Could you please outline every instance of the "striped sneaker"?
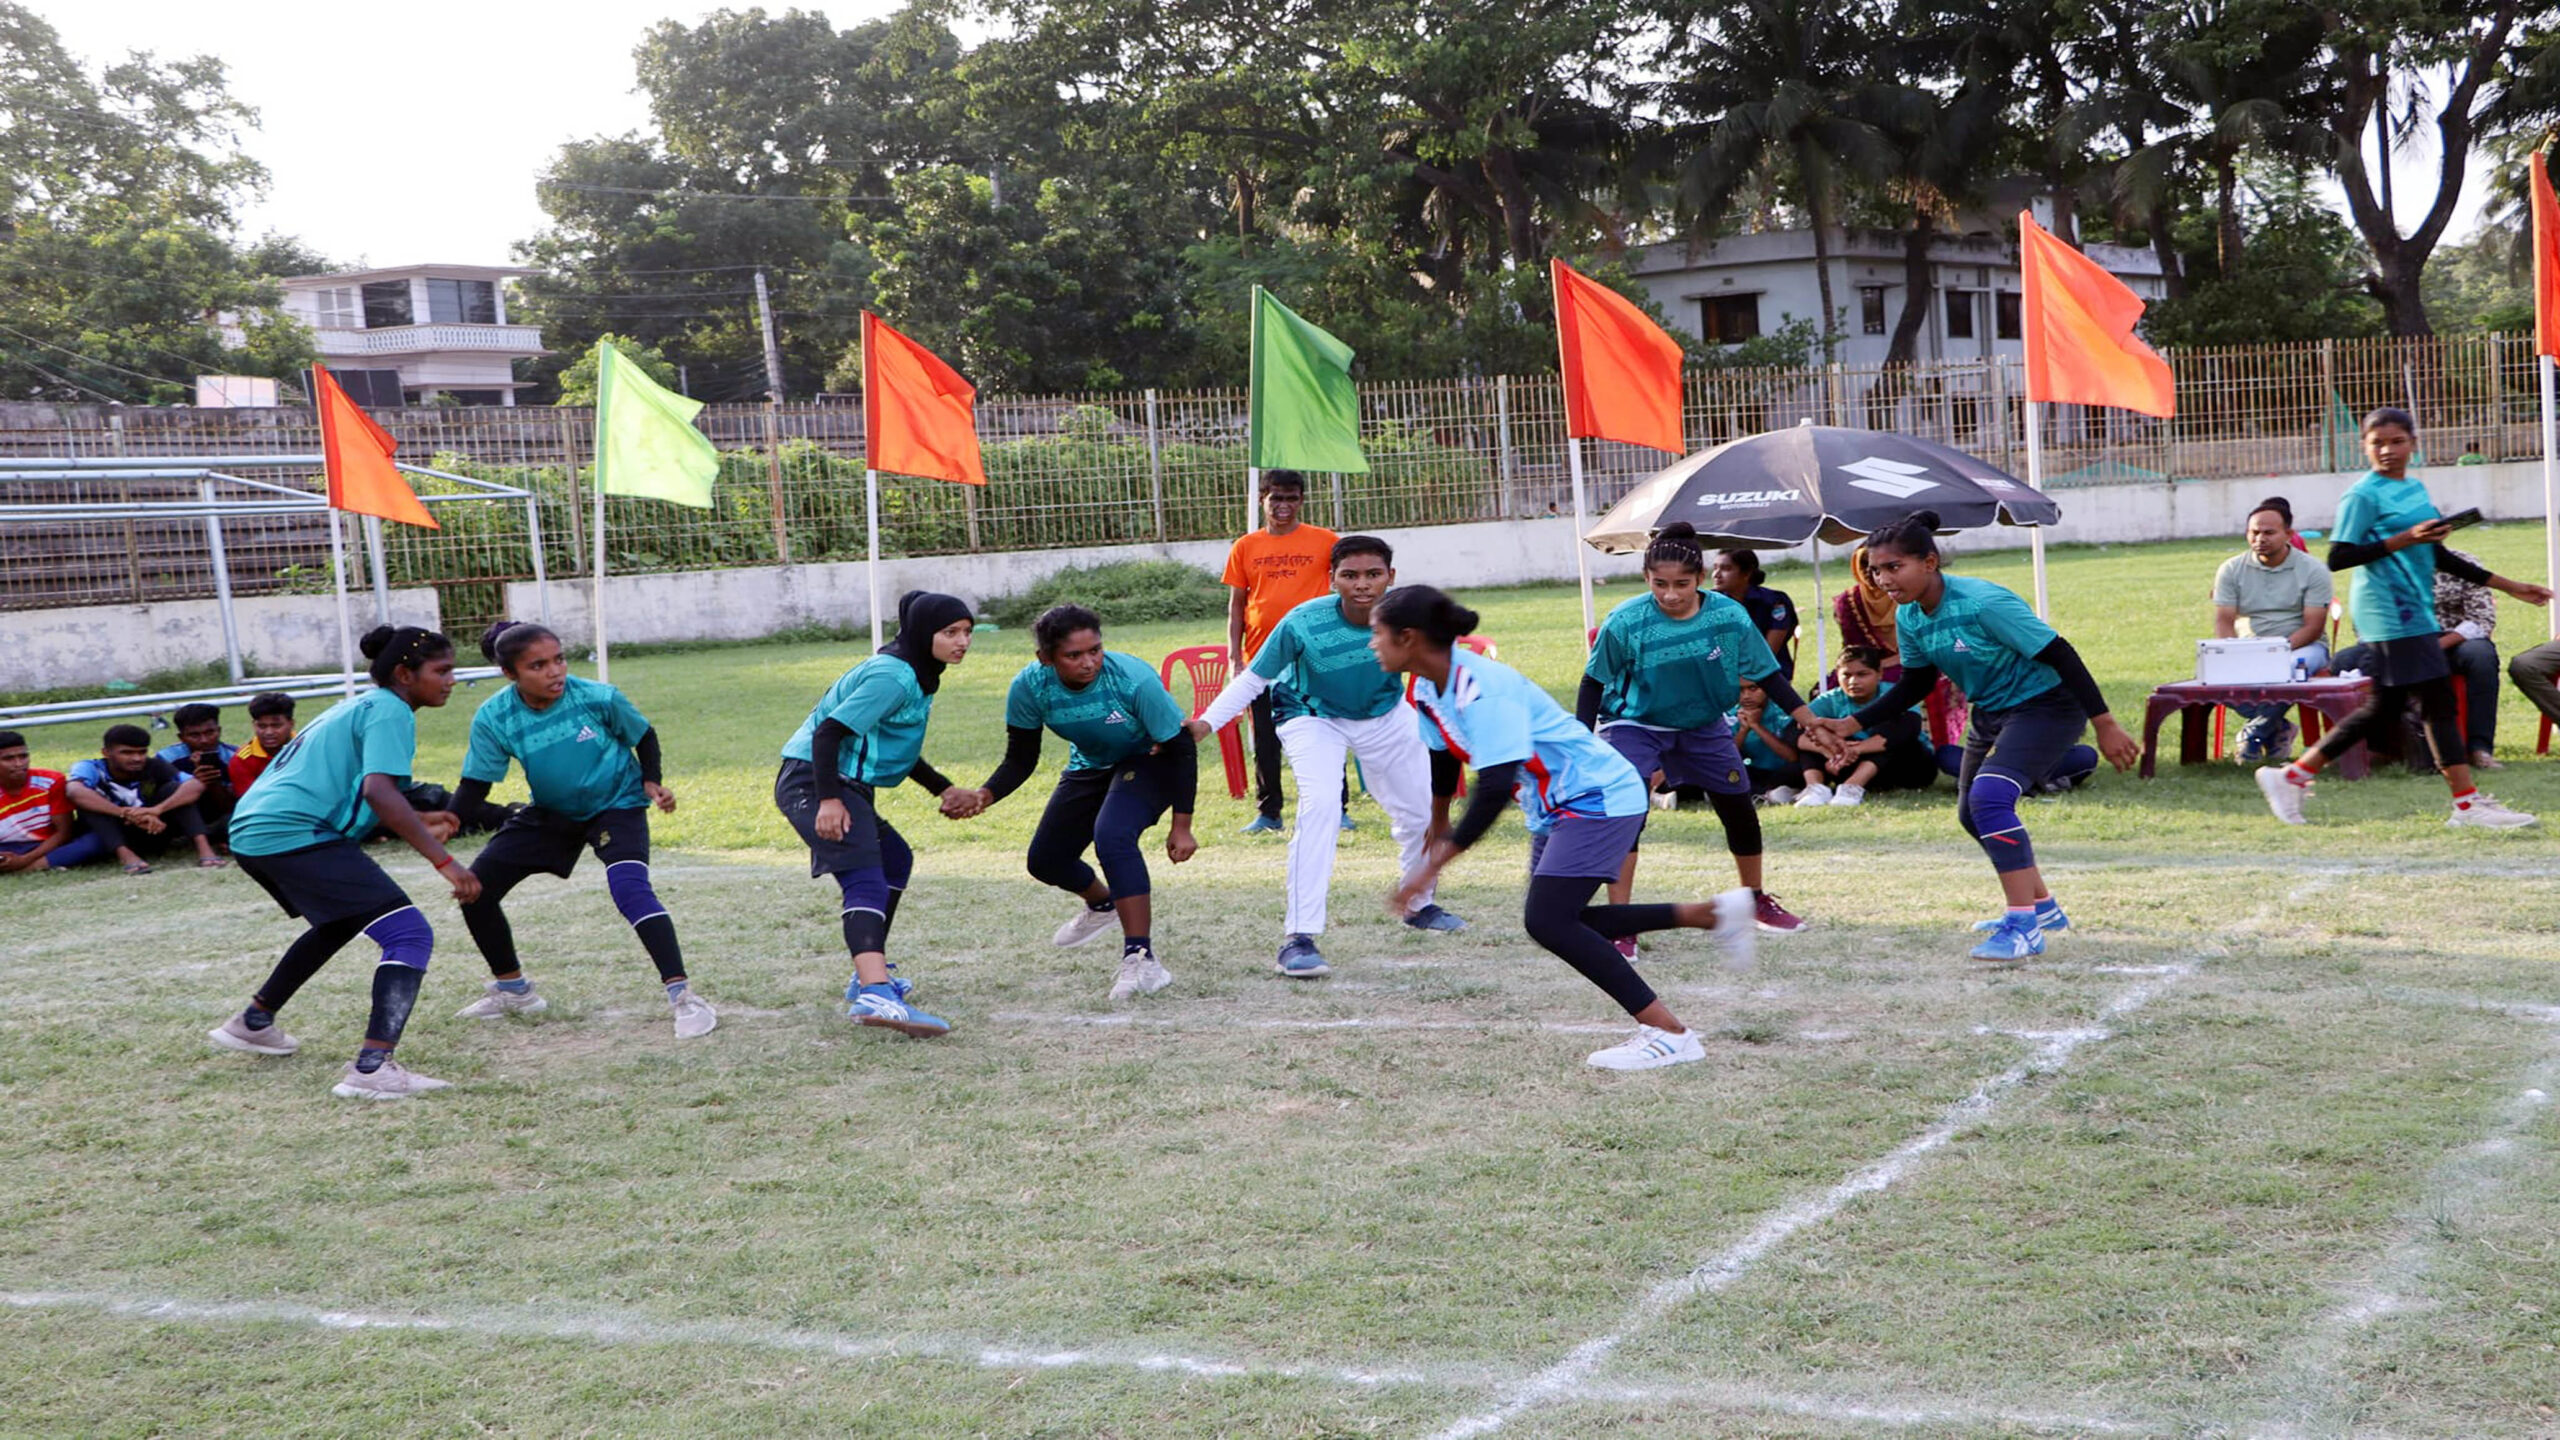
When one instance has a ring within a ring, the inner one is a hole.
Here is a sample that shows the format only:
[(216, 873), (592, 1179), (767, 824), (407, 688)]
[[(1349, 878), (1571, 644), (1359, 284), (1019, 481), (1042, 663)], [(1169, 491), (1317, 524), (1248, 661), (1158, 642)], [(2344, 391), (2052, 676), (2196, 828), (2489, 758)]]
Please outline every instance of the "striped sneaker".
[(914, 1007), (898, 997), (890, 985), (866, 986), (857, 981), (847, 992), (847, 1016), (863, 1026), (890, 1029), (914, 1038), (933, 1038), (948, 1034), (951, 1027), (948, 1022)]
[(1585, 1062), (1592, 1067), (1617, 1071), (1634, 1071), (1661, 1068), (1704, 1060), (1704, 1047), (1693, 1030), (1675, 1034), (1639, 1023), (1634, 1036), (1623, 1043), (1592, 1053)]

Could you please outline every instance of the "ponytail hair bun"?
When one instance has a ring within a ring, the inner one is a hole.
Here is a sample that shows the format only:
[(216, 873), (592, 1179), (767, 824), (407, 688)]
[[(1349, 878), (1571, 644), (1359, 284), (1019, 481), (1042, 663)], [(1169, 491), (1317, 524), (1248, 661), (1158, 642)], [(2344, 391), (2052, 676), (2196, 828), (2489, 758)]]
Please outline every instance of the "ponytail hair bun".
[(508, 619), (502, 618), (489, 625), (478, 641), (478, 648), (483, 657), (492, 663), (498, 663), (498, 641), (516, 623)]
[(451, 641), (443, 634), (414, 626), (376, 626), (359, 641), (359, 650), (369, 659), (368, 674), (379, 687), (390, 688), (396, 670), (405, 666), (415, 672), (432, 660), (451, 657), (454, 652)]
[(1941, 518), (1937, 512), (1930, 510), (1921, 510), (1913, 513), (1907, 518), (1935, 532), (1941, 525)]
[(1658, 531), (1644, 552), (1643, 564), (1648, 570), (1660, 564), (1685, 569), (1702, 578), (1706, 571), (1705, 554), (1694, 525), (1686, 521), (1675, 521)]
[(540, 624), (501, 619), (489, 627), (480, 639), (479, 648), (484, 657), (512, 675), (521, 656), (535, 645), (546, 639), (558, 642), (557, 633)]
[(358, 640), (358, 648), (361, 654), (369, 660), (380, 658), (397, 633), (394, 627), (382, 624), (369, 631)]
[(1388, 592), (1372, 612), (1374, 621), (1394, 630), (1418, 630), (1435, 648), (1446, 650), (1460, 637), (1474, 633), (1480, 623), (1479, 613), (1460, 604), (1435, 587), (1424, 585), (1402, 586)]
[(1659, 540), (1681, 539), (1694, 541), (1698, 534), (1694, 525), (1687, 521), (1674, 521), (1657, 532), (1655, 538)]
[(1866, 546), (1869, 552), (1883, 547), (1916, 559), (1938, 555), (1935, 533), (1940, 524), (1940, 516), (1934, 511), (1920, 509), (1879, 526), (1867, 537)]

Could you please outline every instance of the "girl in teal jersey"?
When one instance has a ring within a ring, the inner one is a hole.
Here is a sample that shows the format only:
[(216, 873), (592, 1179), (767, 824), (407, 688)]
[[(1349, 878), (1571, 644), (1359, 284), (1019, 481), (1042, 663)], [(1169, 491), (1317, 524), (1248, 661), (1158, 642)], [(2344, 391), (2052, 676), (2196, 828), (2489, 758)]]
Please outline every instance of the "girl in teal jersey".
[(1896, 626), (1904, 672), (1889, 692), (1846, 716), (1813, 718), (1804, 727), (1843, 743), (1924, 701), (1943, 674), (1968, 696), (1973, 706), (1959, 781), (1959, 822), (1985, 850), (1999, 878), (2007, 908), (1970, 954), (1985, 961), (2018, 961), (2043, 953), (2045, 931), (2067, 928), (2068, 921), (2042, 879), (2017, 802), (2044, 780), (2086, 727), (2095, 726), (2101, 753), (2121, 771), (2139, 760), (2139, 746), (2115, 719), (2078, 653), (2012, 592), (1986, 581), (1943, 573), (1934, 537), (1939, 517), (1924, 510), (1880, 526), (1868, 539), (1869, 569), (1897, 605)]
[(516, 812), (474, 859), (472, 870), (484, 886), (479, 900), (463, 908), (465, 923), (493, 973), (485, 994), (458, 1013), (466, 1019), (542, 1012), (548, 1004), (524, 975), (502, 900), (523, 880), (538, 872), (568, 878), (582, 851), (591, 848), (604, 864), (607, 891), (657, 968), (678, 1038), (696, 1038), (716, 1028), (716, 1011), (688, 982), (673, 921), (651, 884), (649, 806), (672, 813), (677, 799), (662, 783), (660, 742), (653, 725), (613, 686), (571, 675), (557, 635), (544, 626), (500, 620), (484, 634), (480, 648), (512, 683), (482, 703), (474, 715), (455, 808), (471, 814), (514, 763), (524, 769), (533, 804)]

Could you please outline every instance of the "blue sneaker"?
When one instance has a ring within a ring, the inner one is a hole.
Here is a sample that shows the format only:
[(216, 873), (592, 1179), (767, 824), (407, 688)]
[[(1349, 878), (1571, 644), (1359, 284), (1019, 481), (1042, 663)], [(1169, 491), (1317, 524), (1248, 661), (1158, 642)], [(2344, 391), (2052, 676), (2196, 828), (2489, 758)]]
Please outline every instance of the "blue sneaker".
[(1468, 929), (1467, 922), (1433, 902), (1407, 915), (1403, 923), (1407, 926), (1418, 930), (1443, 933), (1457, 933)]
[[(896, 975), (897, 966), (895, 962), (886, 962), (885, 967), (891, 974), (890, 985), (896, 997), (902, 1001), (910, 995), (914, 987), (910, 981)], [(850, 1001), (852, 992), (849, 987), (848, 1000)]]
[(1304, 934), (1291, 934), (1279, 951), (1275, 967), (1277, 972), (1288, 978), (1303, 979), (1321, 978), (1331, 973), (1312, 936)]
[(1968, 952), (1973, 959), (1995, 962), (2015, 962), (2039, 956), (2045, 951), (2044, 932), (2034, 921), (2016, 922), (2005, 918), (1979, 945)]
[(1274, 817), (1257, 814), (1253, 820), (1240, 829), (1238, 833), (1248, 835), (1279, 833), (1283, 828), (1281, 822)]
[(863, 985), (856, 980), (847, 990), (847, 1016), (863, 1025), (891, 1029), (915, 1038), (931, 1038), (947, 1034), (951, 1028), (946, 1021), (917, 1009), (906, 1002), (891, 984)]
[[(2053, 933), (2070, 929), (2070, 921), (2056, 901), (2048, 900), (2037, 903), (2036, 918), (2042, 931)], [(2006, 921), (2005, 911), (2002, 916), (1975, 922), (1971, 928), (1974, 933), (1987, 934), (2000, 928)]]
[(1355, 831), (1359, 828), (1357, 823), (1346, 813), (1340, 816), (1338, 829), (1343, 832)]

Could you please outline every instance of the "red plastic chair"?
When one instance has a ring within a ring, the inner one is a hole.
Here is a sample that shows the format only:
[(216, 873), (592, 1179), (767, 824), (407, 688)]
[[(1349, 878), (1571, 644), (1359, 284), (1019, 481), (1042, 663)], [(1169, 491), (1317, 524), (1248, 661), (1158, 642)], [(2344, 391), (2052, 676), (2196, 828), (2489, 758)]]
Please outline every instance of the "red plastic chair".
[[(1224, 645), (1187, 647), (1170, 653), (1162, 663), (1160, 675), (1169, 692), (1175, 688), (1175, 673), (1178, 666), (1186, 672), (1191, 686), (1192, 703), (1188, 714), (1193, 718), (1201, 716), (1222, 690), (1230, 674), (1230, 654)], [(1231, 722), (1218, 733), (1219, 746), (1232, 798), (1242, 798), (1247, 792), (1247, 772), (1239, 720)]]

